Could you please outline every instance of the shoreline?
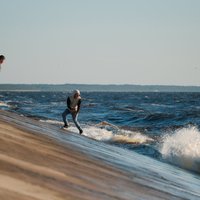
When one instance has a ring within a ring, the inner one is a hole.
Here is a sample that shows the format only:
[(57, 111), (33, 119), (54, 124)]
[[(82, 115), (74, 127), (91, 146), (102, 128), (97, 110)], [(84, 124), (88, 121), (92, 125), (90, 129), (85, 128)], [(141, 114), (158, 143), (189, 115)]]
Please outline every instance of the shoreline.
[(119, 152), (119, 148), (105, 144), (71, 132), (61, 130), (57, 127), (52, 125), (43, 123), (30, 118), (24, 117), (17, 114), (6, 111), (0, 111), (0, 185), (0, 199), (31, 200), (56, 200), (73, 199), (98, 200), (122, 199), (126, 200), (137, 199), (180, 199), (192, 197), (200, 197), (200, 193), (196, 193), (193, 191), (186, 191), (183, 185), (176, 188), (170, 185), (159, 174), (155, 179), (155, 171), (148, 171), (142, 167), (145, 163), (151, 167), (158, 162), (134, 153), (129, 154), (125, 149)]

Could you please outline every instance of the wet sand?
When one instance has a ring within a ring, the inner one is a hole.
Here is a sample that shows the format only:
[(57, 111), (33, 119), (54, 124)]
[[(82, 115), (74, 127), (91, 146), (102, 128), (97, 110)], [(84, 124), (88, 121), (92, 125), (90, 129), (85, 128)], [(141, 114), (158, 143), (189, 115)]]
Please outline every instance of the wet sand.
[[(82, 199), (101, 200), (122, 199), (126, 200), (141, 199), (182, 199), (179, 195), (176, 196), (169, 192), (167, 187), (165, 191), (154, 188), (138, 182), (144, 178), (137, 176), (129, 170), (120, 169), (115, 165), (106, 161), (111, 158), (104, 158), (105, 155), (109, 156), (113, 154), (107, 150), (106, 154), (99, 155), (96, 150), (99, 144), (103, 152), (103, 146), (98, 142), (77, 134), (60, 130), (56, 127), (51, 125), (45, 124), (36, 120), (21, 116), (5, 111), (0, 111), (0, 200), (7, 200), (66, 200), (70, 199), (77, 200)], [(59, 140), (56, 138), (62, 138)]]

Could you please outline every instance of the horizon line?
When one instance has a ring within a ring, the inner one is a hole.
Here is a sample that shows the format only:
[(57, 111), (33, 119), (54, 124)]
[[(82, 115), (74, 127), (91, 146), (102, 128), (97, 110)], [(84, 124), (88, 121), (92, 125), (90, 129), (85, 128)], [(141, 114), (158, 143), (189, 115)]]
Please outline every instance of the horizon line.
[(90, 86), (94, 85), (103, 86), (148, 86), (146, 87), (151, 86), (168, 87), (200, 87), (200, 85), (176, 85), (160, 84), (141, 84), (125, 83), (0, 83), (0, 85), (55, 85), (53, 86), (60, 85), (86, 85)]

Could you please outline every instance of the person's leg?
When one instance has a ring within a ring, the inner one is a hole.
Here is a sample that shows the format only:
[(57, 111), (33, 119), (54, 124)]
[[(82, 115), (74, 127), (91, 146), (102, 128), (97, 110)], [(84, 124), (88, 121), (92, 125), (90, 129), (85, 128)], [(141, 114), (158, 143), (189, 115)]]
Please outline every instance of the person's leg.
[(70, 112), (68, 108), (66, 109), (65, 110), (62, 114), (63, 121), (64, 123), (64, 127), (68, 127), (69, 125), (68, 121), (67, 121), (66, 117)]
[(73, 120), (75, 124), (78, 129), (80, 134), (84, 133), (83, 132), (82, 128), (81, 128), (79, 123), (77, 119), (78, 118), (78, 114), (76, 115), (72, 115)]

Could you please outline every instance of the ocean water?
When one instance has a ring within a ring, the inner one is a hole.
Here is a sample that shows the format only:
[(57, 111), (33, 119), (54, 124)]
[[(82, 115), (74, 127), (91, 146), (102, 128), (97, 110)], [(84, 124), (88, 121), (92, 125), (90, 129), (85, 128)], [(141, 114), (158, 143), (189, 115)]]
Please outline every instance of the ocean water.
[[(78, 119), (84, 131), (85, 136), (107, 144), (117, 146), (122, 149), (126, 149), (130, 151), (145, 155), (159, 161), (175, 166), (199, 177), (200, 171), (200, 93), (169, 93), (153, 92), (149, 93), (119, 92), (81, 92), (82, 104), (80, 113)], [(61, 114), (66, 107), (66, 99), (69, 93), (65, 92), (0, 92), (0, 109), (7, 110), (18, 113), (22, 115), (34, 118), (43, 122), (53, 124), (60, 127), (63, 125)], [(71, 116), (67, 116), (70, 123), (69, 130), (78, 134), (78, 131), (72, 122)]]

